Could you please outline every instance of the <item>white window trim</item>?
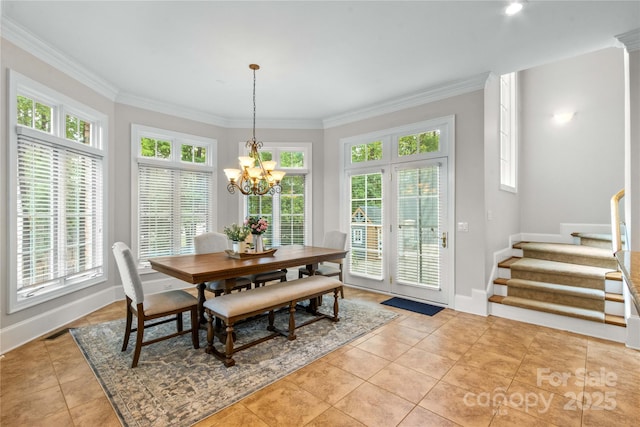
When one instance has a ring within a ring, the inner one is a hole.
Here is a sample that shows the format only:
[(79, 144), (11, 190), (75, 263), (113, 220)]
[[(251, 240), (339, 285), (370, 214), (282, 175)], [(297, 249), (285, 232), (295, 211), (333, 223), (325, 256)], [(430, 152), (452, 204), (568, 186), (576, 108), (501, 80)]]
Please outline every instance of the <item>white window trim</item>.
[[(8, 177), (8, 208), (9, 212), (8, 243), (9, 277), (8, 314), (14, 313), (97, 284), (106, 282), (108, 278), (109, 229), (108, 206), (108, 185), (107, 172), (109, 168), (107, 144), (108, 138), (108, 116), (21, 74), (9, 68), (8, 73), (9, 88), (8, 97), (9, 154)], [(17, 108), (16, 101), (18, 92), (51, 105), (54, 109), (55, 118), (52, 122), (52, 134), (29, 128), (24, 130), (41, 134), (46, 139), (56, 139), (59, 145), (71, 146), (80, 151), (99, 153), (103, 163), (102, 178), (103, 190), (102, 211), (103, 225), (103, 264), (102, 273), (90, 280), (46, 290), (19, 302), (17, 295), (17, 236), (15, 232), (17, 228), (17, 161), (18, 127), (24, 127), (17, 124)], [(89, 119), (95, 126), (95, 145), (88, 146), (67, 140), (63, 134), (65, 113), (69, 111), (81, 113), (83, 118)]]
[[(502, 82), (503, 76), (499, 77), (500, 102), (498, 107), (499, 111), (499, 156), (500, 190), (517, 193), (518, 181), (518, 137), (519, 133), (518, 112), (518, 76), (516, 72), (507, 74), (510, 75), (510, 103), (509, 110), (510, 130), (508, 145), (509, 143), (509, 151), (511, 155), (507, 161), (507, 165), (509, 169), (509, 177), (503, 176), (502, 159), (503, 144), (502, 139), (503, 130), (502, 123)], [(512, 185), (505, 181), (510, 181), (514, 184)]]
[[(305, 225), (304, 238), (306, 243), (312, 245), (312, 193), (312, 163), (312, 142), (263, 142), (262, 150), (274, 152), (274, 157), (277, 161), (276, 169), (287, 172), (287, 175), (305, 175)], [(279, 151), (304, 151), (304, 168), (285, 168), (281, 167), (278, 155)], [(246, 197), (241, 197), (239, 201), (240, 223), (244, 220), (244, 214), (248, 208), (248, 201)], [(239, 143), (238, 155), (248, 155), (248, 150), (246, 147), (246, 141)]]
[[(131, 183), (132, 187), (131, 196), (131, 248), (136, 257), (139, 252), (138, 211), (138, 192), (139, 182), (138, 165), (143, 164), (152, 166), (190, 170), (206, 171), (212, 173), (212, 181), (209, 205), (210, 212), (208, 230), (217, 230), (217, 217), (215, 209), (215, 202), (217, 198), (217, 175), (216, 171), (217, 147), (217, 140), (199, 136), (137, 124), (131, 124), (131, 156), (132, 160), (131, 175)], [(193, 164), (182, 162), (180, 158), (180, 150), (173, 149), (170, 159), (145, 158), (141, 156), (140, 138), (144, 136), (156, 139), (176, 141), (180, 143), (190, 143), (207, 147), (207, 156), (205, 164)], [(141, 266), (137, 258), (138, 272), (142, 274), (155, 273), (149, 266)]]

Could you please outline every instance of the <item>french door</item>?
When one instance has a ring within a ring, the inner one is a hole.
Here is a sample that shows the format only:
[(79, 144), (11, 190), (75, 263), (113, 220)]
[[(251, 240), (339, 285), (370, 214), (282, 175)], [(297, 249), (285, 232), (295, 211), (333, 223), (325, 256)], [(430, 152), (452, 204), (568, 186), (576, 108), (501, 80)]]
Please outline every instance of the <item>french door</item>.
[(390, 276), (391, 293), (441, 303), (448, 303), (448, 285), (447, 270), (448, 261), (447, 190), (447, 170), (446, 159), (436, 159), (427, 161), (394, 166), (394, 185), (391, 200), (394, 205), (392, 209), (390, 264)]
[(344, 279), (346, 284), (418, 300), (447, 305), (453, 303), (452, 264), (453, 250), (451, 244), (449, 227), (453, 217), (452, 193), (453, 181), (451, 162), (453, 117), (348, 139), (344, 141), (345, 164), (344, 187), (346, 191), (344, 201), (347, 208), (343, 210), (350, 238), (349, 253), (345, 267)]

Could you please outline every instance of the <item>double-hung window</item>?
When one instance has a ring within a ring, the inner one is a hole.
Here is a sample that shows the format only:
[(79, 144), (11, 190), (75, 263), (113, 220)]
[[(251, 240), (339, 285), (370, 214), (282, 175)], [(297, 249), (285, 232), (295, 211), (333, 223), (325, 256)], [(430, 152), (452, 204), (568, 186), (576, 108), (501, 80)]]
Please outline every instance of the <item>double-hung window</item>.
[(518, 107), (517, 102), (517, 73), (514, 72), (500, 76), (500, 189), (508, 191), (517, 192), (517, 148), (518, 134), (517, 111)]
[(286, 174), (281, 183), (281, 191), (272, 195), (256, 196), (247, 196), (244, 208), (245, 215), (263, 217), (269, 222), (269, 227), (263, 236), (266, 245), (271, 246), (296, 245), (310, 244), (311, 204), (311, 143), (264, 143), (260, 153), (262, 160), (271, 160), (276, 161), (276, 169), (285, 171)]
[(106, 212), (105, 185), (107, 116), (11, 70), (10, 75), (10, 96), (9, 123), (11, 123), (9, 180), (10, 230), (9, 238), (10, 276), (9, 312), (14, 312), (71, 292), (106, 280), (105, 261)]
[(213, 201), (215, 197), (215, 172), (216, 140), (138, 125), (132, 125), (132, 144), (134, 163), (134, 180), (135, 184), (132, 225), (133, 246), (141, 268), (149, 268), (148, 259), (153, 257), (194, 253), (194, 236), (214, 229)]

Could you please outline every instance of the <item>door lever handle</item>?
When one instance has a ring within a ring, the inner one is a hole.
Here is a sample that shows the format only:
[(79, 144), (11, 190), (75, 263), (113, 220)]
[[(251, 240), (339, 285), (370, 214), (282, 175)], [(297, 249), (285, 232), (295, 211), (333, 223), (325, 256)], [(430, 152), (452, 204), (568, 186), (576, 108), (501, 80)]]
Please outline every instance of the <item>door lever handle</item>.
[(442, 233), (441, 242), (442, 248), (446, 248), (447, 246), (447, 233), (445, 232)]

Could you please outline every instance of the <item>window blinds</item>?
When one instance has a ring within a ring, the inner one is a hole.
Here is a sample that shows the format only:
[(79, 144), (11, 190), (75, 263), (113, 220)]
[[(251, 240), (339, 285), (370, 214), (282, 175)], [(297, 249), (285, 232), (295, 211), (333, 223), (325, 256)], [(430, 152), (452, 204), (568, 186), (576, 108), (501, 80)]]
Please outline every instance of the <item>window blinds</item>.
[(207, 231), (210, 214), (209, 204), (211, 188), (212, 173), (159, 167), (140, 164), (138, 172), (139, 187), (138, 210), (139, 257), (141, 262), (153, 257), (193, 253), (193, 237)]
[(59, 138), (35, 132), (20, 131), (17, 138), (17, 228), (17, 287), (19, 298), (26, 298), (42, 291), (84, 281), (102, 274), (103, 266), (103, 157), (92, 147), (74, 147), (72, 143), (58, 142)]

